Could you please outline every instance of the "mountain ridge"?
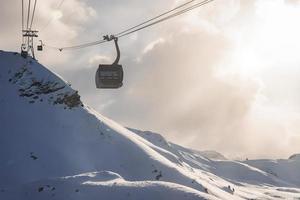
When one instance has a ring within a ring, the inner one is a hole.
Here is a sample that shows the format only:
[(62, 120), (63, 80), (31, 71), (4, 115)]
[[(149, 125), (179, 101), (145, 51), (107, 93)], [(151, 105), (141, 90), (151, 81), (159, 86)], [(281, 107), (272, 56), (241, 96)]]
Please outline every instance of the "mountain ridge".
[[(82, 102), (77, 91), (71, 88), (69, 84), (60, 77), (29, 57), (25, 59), (17, 53), (0, 51), (0, 119), (0, 199), (53, 199), (96, 199), (100, 195), (110, 199), (166, 199), (171, 196), (173, 200), (180, 199), (246, 199), (251, 197), (264, 198), (271, 198), (275, 195), (289, 197), (300, 197), (300, 191), (294, 181), (290, 183), (275, 176), (245, 163), (226, 160), (214, 161), (194, 151), (166, 141), (162, 136), (156, 135), (160, 140), (149, 140), (103, 116)], [(243, 173), (236, 173), (238, 169)], [(270, 186), (265, 188), (259, 185)], [(276, 190), (277, 186), (281, 191)]]

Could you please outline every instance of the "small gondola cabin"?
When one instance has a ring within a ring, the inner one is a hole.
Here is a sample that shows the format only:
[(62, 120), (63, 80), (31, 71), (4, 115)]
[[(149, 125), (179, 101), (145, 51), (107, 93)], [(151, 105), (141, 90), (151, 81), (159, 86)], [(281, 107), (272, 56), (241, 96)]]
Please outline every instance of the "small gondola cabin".
[(96, 87), (100, 89), (116, 89), (122, 87), (123, 83), (123, 69), (121, 65), (115, 64), (113, 65), (99, 65), (98, 69), (96, 73)]
[(120, 57), (120, 52), (118, 44), (118, 38), (111, 36), (112, 37), (105, 36), (104, 38), (108, 41), (114, 40), (116, 49), (117, 51), (117, 55), (116, 59), (113, 64), (110, 65), (106, 64), (100, 64), (96, 73), (95, 81), (96, 83), (96, 87), (100, 89), (117, 89), (123, 86), (123, 77), (124, 73), (123, 70), (122, 65), (118, 64)]

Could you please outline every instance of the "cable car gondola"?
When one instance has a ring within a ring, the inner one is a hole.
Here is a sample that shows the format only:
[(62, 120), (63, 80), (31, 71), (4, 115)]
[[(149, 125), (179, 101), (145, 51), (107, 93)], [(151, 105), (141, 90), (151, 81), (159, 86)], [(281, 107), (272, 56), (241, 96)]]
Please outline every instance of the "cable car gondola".
[(43, 51), (43, 47), (44, 45), (41, 39), (40, 41), (40, 45), (37, 46), (37, 50), (39, 51)]
[(118, 44), (118, 38), (113, 36), (105, 36), (104, 39), (109, 41), (114, 40), (115, 45), (117, 52), (117, 57), (113, 64), (109, 65), (110, 64), (100, 64), (96, 73), (95, 81), (96, 83), (96, 87), (100, 89), (117, 89), (123, 86), (123, 74), (124, 74), (122, 66), (118, 64), (120, 57), (120, 50)]

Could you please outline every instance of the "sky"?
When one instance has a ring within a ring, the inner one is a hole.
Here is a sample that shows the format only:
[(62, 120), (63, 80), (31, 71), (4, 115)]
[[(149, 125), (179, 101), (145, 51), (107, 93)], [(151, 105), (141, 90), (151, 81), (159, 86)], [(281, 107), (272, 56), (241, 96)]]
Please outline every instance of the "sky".
[[(96, 90), (94, 80), (95, 72), (99, 64), (113, 62), (116, 53), (112, 42), (80, 50), (62, 52), (49, 48), (37, 53), (37, 60), (72, 84), (73, 88), (78, 89), (84, 101), (102, 114), (128, 127), (158, 132), (171, 141), (192, 148), (202, 150), (216, 150), (231, 158), (285, 158), (295, 153), (300, 153), (300, 78), (300, 25), (300, 0), (215, 0), (214, 2), (181, 16), (120, 39), (121, 58), (120, 62), (124, 68), (125, 74), (124, 87), (118, 90)], [(103, 35), (116, 33), (181, 4), (184, 0), (151, 1), (141, 0), (66, 0), (58, 10), (59, 0), (38, 0), (36, 13), (33, 27), (39, 31), (39, 38), (46, 44), (59, 47), (83, 43), (101, 39)], [(16, 0), (1, 0), (0, 13), (0, 49), (10, 51), (19, 51), (21, 42), (21, 2)]]

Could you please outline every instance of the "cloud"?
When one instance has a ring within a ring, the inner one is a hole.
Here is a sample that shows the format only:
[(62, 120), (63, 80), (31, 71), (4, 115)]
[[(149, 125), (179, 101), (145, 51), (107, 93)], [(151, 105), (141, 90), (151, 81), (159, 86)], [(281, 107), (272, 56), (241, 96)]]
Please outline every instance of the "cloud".
[(221, 35), (212, 35), (208, 32), (202, 31), (189, 33), (184, 32), (175, 34), (170, 37), (164, 37), (163, 42), (155, 42), (160, 40), (155, 40), (149, 44), (151, 47), (134, 67), (142, 66), (143, 70), (139, 70), (133, 79), (129, 80), (128, 87), (129, 93), (125, 94), (118, 100), (108, 108), (110, 113), (125, 124), (134, 127), (153, 130), (159, 130), (172, 141), (185, 144), (198, 149), (212, 148), (228, 152), (236, 141), (228, 142), (228, 138), (241, 134), (241, 127), (251, 109), (251, 105), (255, 100), (258, 89), (256, 83), (243, 82), (236, 77), (228, 77), (224, 80), (217, 76), (216, 69), (219, 60), (221, 60), (231, 48), (230, 43)]
[(164, 39), (160, 38), (150, 43), (144, 48), (143, 53), (144, 54), (146, 54), (152, 50), (153, 50), (153, 49), (155, 46), (165, 42)]
[[(232, 73), (222, 73), (231, 68), (232, 63), (227, 61), (237, 50), (237, 30), (243, 31), (248, 34), (250, 28), (255, 29), (255, 23), (251, 20), (257, 20), (255, 13), (258, 5), (254, 2), (250, 4), (244, 1), (236, 8), (233, 0), (234, 15), (226, 15), (226, 22), (219, 23), (219, 15), (215, 16), (215, 8), (207, 12), (208, 17), (204, 18), (196, 12), (190, 16), (169, 24), (167, 29), (162, 29), (157, 37), (145, 44), (143, 49), (148, 49), (139, 57), (138, 62), (123, 60), (129, 72), (125, 88), (118, 95), (114, 94), (116, 101), (101, 111), (128, 126), (157, 131), (162, 133), (171, 140), (198, 149), (214, 149), (222, 152), (232, 157), (279, 157), (286, 156), (300, 150), (295, 144), (299, 137), (296, 133), (300, 127), (296, 125), (299, 119), (296, 114), (291, 115), (285, 105), (281, 110), (278, 106), (288, 99), (283, 95), (288, 88), (281, 83), (279, 77), (269, 80), (254, 73), (248, 74), (253, 76), (243, 77), (241, 73), (246, 66), (248, 71), (255, 67), (256, 63), (251, 61), (249, 56), (238, 58), (244, 61), (238, 64)], [(266, 93), (266, 85), (270, 89), (267, 81), (277, 86), (272, 88), (281, 97), (280, 104), (274, 105), (270, 102), (261, 102), (261, 98), (275, 100)], [(266, 74), (276, 76), (283, 73), (282, 69), (277, 72)], [(291, 78), (293, 73), (290, 68), (286, 76)], [(244, 17), (245, 25), (241, 25), (241, 17)], [(296, 121), (293, 126), (287, 123), (292, 120)], [(268, 67), (262, 65), (267, 63), (260, 62), (258, 67)], [(278, 87), (277, 82), (286, 89), (282, 90)], [(264, 50), (258, 47), (256, 51)], [(297, 104), (290, 106), (294, 109)], [(191, 24), (187, 22), (192, 18)], [(296, 98), (292, 95), (291, 100)], [(195, 21), (198, 18), (200, 22)]]
[[(102, 113), (127, 126), (159, 132), (172, 141), (198, 149), (214, 149), (231, 156), (243, 156), (256, 157), (271, 156), (275, 157), (286, 156), (299, 151), (300, 138), (299, 133), (300, 109), (298, 87), (300, 70), (298, 70), (299, 60), (296, 54), (299, 48), (297, 21), (299, 14), (298, 0), (251, 1), (237, 0), (229, 0), (225, 3), (218, 1), (192, 12), (137, 33), (127, 38), (120, 38), (121, 59), (125, 72), (124, 88), (112, 91), (96, 90), (94, 82), (95, 71), (100, 63), (110, 63), (114, 59), (115, 53), (114, 43), (109, 43), (77, 51), (65, 51), (61, 53), (48, 47), (44, 52), (37, 54), (39, 61), (61, 75), (72, 83), (74, 88), (78, 89), (84, 101)], [(45, 0), (38, 4), (35, 27), (40, 30), (48, 21), (51, 16), (57, 13), (57, 18), (52, 21), (47, 28), (40, 33), (40, 38), (50, 45), (65, 46), (102, 39), (102, 35), (116, 33), (177, 5), (184, 1), (146, 1), (134, 0), (129, 2), (120, 0), (67, 0), (58, 11), (56, 1)], [(8, 1), (0, 7), (0, 22), (2, 29), (0, 35), (1, 49), (19, 51), (20, 41), (20, 5), (15, 1)], [(271, 23), (275, 17), (282, 28), (278, 31), (278, 26)], [(280, 40), (286, 35), (286, 40)]]
[(94, 66), (100, 63), (111, 63), (112, 61), (112, 59), (106, 56), (100, 55), (96, 55), (92, 57), (89, 59), (89, 64)]

